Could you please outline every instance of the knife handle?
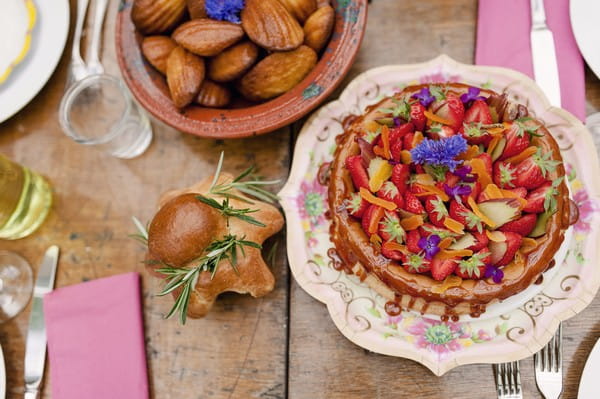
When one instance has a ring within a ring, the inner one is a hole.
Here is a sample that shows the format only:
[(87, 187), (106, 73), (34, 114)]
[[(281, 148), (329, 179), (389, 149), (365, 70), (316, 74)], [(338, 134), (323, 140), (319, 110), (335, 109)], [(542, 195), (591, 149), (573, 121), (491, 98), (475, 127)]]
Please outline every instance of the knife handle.
[(546, 18), (544, 4), (543, 0), (530, 0), (531, 9), (532, 27), (533, 29), (546, 26)]
[(33, 389), (31, 390), (26, 390), (24, 394), (24, 399), (39, 399), (40, 395), (39, 394), (39, 390), (37, 389)]

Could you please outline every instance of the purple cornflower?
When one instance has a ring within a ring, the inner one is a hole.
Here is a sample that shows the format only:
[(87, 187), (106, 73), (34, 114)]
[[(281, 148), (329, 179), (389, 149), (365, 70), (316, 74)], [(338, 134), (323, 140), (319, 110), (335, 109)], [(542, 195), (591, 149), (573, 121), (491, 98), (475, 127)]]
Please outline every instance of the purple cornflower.
[(415, 98), (419, 100), (420, 103), (426, 108), (432, 103), (435, 101), (435, 98), (431, 93), (428, 87), (424, 87), (417, 93), (411, 96), (411, 98)]
[(418, 245), (425, 253), (425, 259), (430, 260), (441, 250), (438, 246), (441, 240), (439, 236), (435, 234), (432, 234), (428, 237), (423, 237), (418, 241)]
[(216, 20), (227, 21), (234, 23), (240, 23), (240, 19), (239, 15), (240, 11), (244, 8), (244, 0), (206, 0), (205, 5), (206, 12), (209, 17)]
[(466, 104), (472, 101), (479, 100), (485, 101), (486, 97), (478, 95), (480, 94), (480, 89), (476, 87), (470, 87), (467, 93), (462, 94), (460, 97), (461, 101)]
[(449, 197), (453, 197), (465, 195), (469, 195), (470, 194), (472, 190), (470, 186), (466, 185), (461, 185), (457, 184), (453, 187), (451, 187), (444, 183), (443, 187), (445, 192)]
[(502, 282), (504, 275), (503, 271), (499, 268), (491, 265), (487, 265), (484, 275), (485, 278), (489, 278), (491, 277), (496, 284), (498, 284)]
[(414, 148), (410, 151), (412, 160), (415, 164), (425, 164), (441, 166), (446, 166), (450, 171), (454, 171), (461, 161), (453, 159), (467, 150), (467, 141), (460, 135), (455, 135), (450, 137), (436, 140), (426, 138)]

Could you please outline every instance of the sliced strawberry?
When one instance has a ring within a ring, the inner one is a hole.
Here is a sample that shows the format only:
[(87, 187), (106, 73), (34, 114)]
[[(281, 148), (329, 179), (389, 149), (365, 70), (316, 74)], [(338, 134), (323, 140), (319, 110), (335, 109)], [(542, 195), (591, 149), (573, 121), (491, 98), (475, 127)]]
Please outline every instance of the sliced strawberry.
[(503, 160), (508, 158), (519, 154), (528, 147), (530, 146), (530, 135), (525, 133), (524, 129), (520, 128), (518, 123), (514, 123), (511, 127), (507, 132), (505, 136), (506, 140), (506, 144), (504, 149), (501, 155), (498, 159)]
[(414, 194), (407, 190), (404, 194), (405, 203), (403, 209), (414, 214), (424, 214), (425, 210), (423, 206), (419, 200)]
[(518, 188), (508, 189), (507, 190), (512, 192), (516, 194), (519, 198), (526, 198), (528, 191), (523, 187), (516, 187)]
[(456, 200), (451, 200), (449, 208), (449, 214), (451, 218), (463, 224), (468, 231), (474, 231), (483, 232), (483, 224), (480, 218), (474, 213)]
[(481, 100), (475, 100), (471, 106), (464, 114), (464, 123), (468, 124), (472, 123), (491, 124), (492, 122), (492, 118), (489, 107), (485, 101)]
[(484, 152), (475, 157), (476, 158), (480, 159), (483, 161), (486, 168), (487, 173), (491, 176), (492, 176), (492, 159), (490, 155)]
[(436, 226), (440, 227), (444, 227), (444, 220), (448, 215), (448, 211), (443, 201), (437, 196), (427, 196), (425, 202), (425, 208), (429, 218), (429, 221)]
[[(361, 225), (365, 233), (370, 237), (370, 235), (377, 232), (377, 228), (382, 217), (383, 217), (384, 213), (382, 208), (371, 203), (365, 212), (361, 221)], [(375, 231), (369, 231), (372, 226), (376, 226)]]
[(434, 104), (434, 112), (436, 115), (441, 117), (452, 122), (451, 126), (457, 132), (462, 125), (465, 113), (464, 106), (460, 98), (452, 93), (447, 93), (445, 100), (440, 101), (438, 104), (437, 100)]
[(512, 261), (516, 252), (520, 247), (522, 240), (522, 236), (513, 232), (501, 232), (504, 236), (504, 241), (498, 242), (494, 241), (490, 241), (489, 246), (491, 253), (491, 263), (495, 266), (502, 266), (506, 265)]
[(529, 190), (537, 188), (545, 182), (551, 172), (552, 173), (560, 162), (552, 159), (552, 153), (548, 152), (543, 155), (540, 147), (536, 153), (519, 163), (516, 168), (516, 175), (517, 177), (515, 181), (516, 186), (527, 188)]
[(391, 144), (390, 148), (390, 152), (393, 160), (397, 162), (401, 162), (401, 156), (403, 148), (404, 150), (403, 143), (403, 139), (399, 139), (397, 140)]
[(503, 232), (513, 232), (518, 234), (522, 236), (526, 236), (530, 234), (534, 228), (536, 224), (537, 220), (537, 214), (527, 214), (516, 220), (506, 223), (498, 229)]
[(464, 123), (459, 132), (466, 139), (468, 143), (474, 145), (478, 145), (482, 144), (487, 147), (492, 139), (492, 135), (486, 130), (482, 128), (480, 123), (470, 123), (468, 124)]
[(418, 245), (418, 241), (420, 240), (421, 236), (418, 230), (412, 230), (407, 233), (406, 240), (406, 244), (408, 251), (409, 251), (416, 254), (420, 253), (422, 251), (420, 247)]
[(389, 140), (391, 144), (395, 143), (396, 141), (400, 140), (407, 134), (415, 131), (415, 127), (413, 123), (409, 122), (390, 128), (389, 133)]
[(362, 158), (359, 154), (355, 156), (349, 156), (345, 161), (345, 166), (349, 173), (351, 177), (355, 187), (358, 190), (363, 187), (369, 190), (369, 178), (366, 170), (362, 163)]
[(407, 189), (407, 182), (410, 172), (410, 166), (403, 164), (398, 164), (393, 167), (392, 172), (391, 180), (396, 186), (400, 194), (404, 194)]
[(396, 242), (400, 244), (404, 242), (406, 234), (404, 230), (400, 224), (400, 220), (396, 212), (386, 211), (383, 217), (379, 223), (379, 228), (378, 230), (379, 234), (384, 241), (392, 241)]
[(516, 174), (516, 168), (512, 164), (504, 162), (498, 161), (494, 163), (493, 170), (493, 180), (496, 185), (501, 188), (515, 188)]
[(404, 199), (396, 185), (391, 181), (386, 181), (377, 193), (377, 196), (382, 199), (392, 202), (396, 204), (398, 208), (402, 208), (404, 205)]
[(423, 131), (425, 127), (426, 123), (426, 118), (424, 113), (426, 109), (420, 102), (416, 102), (411, 104), (410, 111), (410, 120), (414, 125), (415, 129), (418, 131)]
[(480, 279), (484, 277), (485, 270), (487, 266), (491, 260), (491, 253), (488, 248), (484, 248), (479, 251), (475, 253), (470, 257), (466, 259), (458, 261), (458, 265), (454, 273), (458, 276), (464, 279)]
[(539, 187), (529, 193), (526, 197), (527, 203), (523, 210), (525, 212), (537, 213), (541, 213), (545, 211), (544, 204), (548, 196), (552, 194), (552, 185), (550, 182), (546, 182)]
[(472, 250), (474, 252), (478, 251), (487, 246), (489, 242), (489, 239), (485, 231), (479, 232), (475, 231), (471, 233), (475, 239), (475, 244), (474, 244), (467, 248), (468, 249)]
[(456, 134), (456, 130), (449, 126), (443, 125), (436, 123), (437, 124), (432, 124), (432, 125), (428, 130), (428, 134), (431, 138), (438, 139), (450, 137), (455, 135)]
[(351, 216), (358, 218), (363, 218), (362, 217), (369, 206), (369, 203), (362, 198), (359, 193), (352, 193), (346, 201), (346, 208)]
[(460, 180), (460, 177), (455, 175), (448, 171), (447, 170), (443, 184), (444, 183), (450, 187), (454, 187)]
[(409, 254), (406, 258), (403, 264), (404, 269), (411, 273), (425, 273), (431, 270), (431, 262), (421, 255), (417, 254)]
[(410, 184), (409, 189), (409, 190), (411, 193), (416, 195), (421, 194), (428, 193), (427, 189), (419, 185), (415, 184)]
[(461, 195), (461, 199), (464, 204), (468, 203), (468, 198), (470, 197), (476, 200), (479, 196), (481, 192), (481, 184), (477, 181), (473, 183), (467, 183), (471, 188), (471, 193), (467, 195)]
[(438, 281), (442, 281), (447, 277), (454, 272), (457, 267), (457, 259), (448, 259), (442, 260), (434, 258), (431, 262), (431, 274), (434, 279)]
[(413, 149), (413, 142), (415, 134), (416, 133), (412, 132), (407, 134), (403, 137), (403, 147), (405, 150), (409, 150), (409, 151)]
[(386, 248), (385, 245), (382, 245), (381, 250), (382, 255), (389, 259), (397, 261), (403, 263), (406, 259), (407, 258), (405, 254), (404, 255), (401, 251), (395, 250), (391, 250)]
[(417, 164), (413, 164), (414, 166), (414, 172), (417, 174), (425, 174), (426, 172), (423, 165)]

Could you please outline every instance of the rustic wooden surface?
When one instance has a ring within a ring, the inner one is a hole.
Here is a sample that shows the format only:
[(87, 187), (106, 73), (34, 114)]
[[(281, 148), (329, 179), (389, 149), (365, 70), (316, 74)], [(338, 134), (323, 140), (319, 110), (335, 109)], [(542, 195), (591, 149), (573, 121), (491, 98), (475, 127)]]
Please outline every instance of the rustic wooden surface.
[[(132, 270), (142, 272), (147, 346), (152, 398), (292, 398), (296, 399), (417, 397), (422, 398), (495, 398), (491, 367), (487, 365), (472, 365), (460, 367), (438, 378), (416, 362), (369, 353), (345, 339), (330, 320), (325, 306), (310, 297), (290, 278), (284, 252), (284, 234), (280, 233), (266, 244), (279, 243), (273, 267), (277, 280), (275, 291), (261, 300), (232, 294), (223, 295), (207, 318), (179, 326), (176, 320), (161, 320), (170, 305), (169, 301), (152, 296), (160, 288), (158, 282), (145, 274), (141, 262), (145, 250), (127, 237), (134, 229), (129, 219), (133, 214), (146, 221), (153, 215), (158, 194), (168, 189), (188, 185), (211, 173), (221, 149), (226, 151), (226, 169), (236, 172), (255, 162), (265, 177), (286, 179), (289, 169), (296, 125), (265, 136), (237, 141), (205, 140), (182, 134), (157, 122), (153, 123), (155, 139), (149, 150), (136, 160), (123, 161), (73, 143), (63, 135), (57, 121), (56, 112), (65, 84), (68, 56), (66, 51), (57, 70), (42, 92), (17, 115), (0, 126), (0, 152), (46, 175), (53, 183), (56, 203), (48, 220), (41, 229), (29, 238), (12, 242), (0, 241), (0, 248), (20, 252), (36, 270), (45, 248), (58, 243), (62, 252), (57, 278), (57, 287)], [(375, 0), (369, 7), (369, 22), (362, 48), (355, 64), (342, 86), (362, 71), (378, 65), (424, 61), (444, 52), (461, 62), (473, 62), (477, 0), (455, 0), (451, 8), (445, 0)], [(585, 359), (600, 334), (600, 299), (596, 299), (587, 309), (564, 324), (565, 388), (563, 398), (575, 398)], [(27, 309), (15, 319), (0, 326), (0, 340), (5, 352), (8, 376), (8, 398), (22, 398), (24, 342), (29, 313)], [(113, 32), (118, 1), (112, 0), (106, 20), (104, 58), (109, 73), (118, 74), (114, 53)], [(521, 363), (524, 397), (541, 397), (535, 385), (532, 360), (528, 358)], [(600, 110), (600, 81), (586, 70), (588, 113)], [(42, 397), (49, 398), (51, 381), (47, 379)], [(72, 15), (74, 19), (75, 4), (72, 0)]]

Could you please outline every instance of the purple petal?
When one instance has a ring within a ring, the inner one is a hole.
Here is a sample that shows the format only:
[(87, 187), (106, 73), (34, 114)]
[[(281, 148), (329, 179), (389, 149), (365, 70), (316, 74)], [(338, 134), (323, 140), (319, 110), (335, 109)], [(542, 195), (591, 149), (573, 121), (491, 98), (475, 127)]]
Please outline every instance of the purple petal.
[(428, 247), (425, 251), (425, 257), (427, 260), (431, 260), (440, 250), (440, 248), (436, 246), (432, 247)]
[(421, 89), (418, 93), (414, 94), (411, 98), (415, 98), (419, 100), (419, 101), (424, 107), (428, 107), (429, 105), (435, 101), (435, 98), (432, 96), (428, 87), (426, 87)]
[(463, 178), (462, 181), (466, 183), (471, 183), (476, 181), (478, 179), (475, 177), (476, 176), (470, 175)]
[(402, 123), (403, 121), (404, 120), (398, 117), (395, 117), (393, 118), (394, 126), (400, 126)]
[(471, 101), (480, 100), (485, 101), (486, 99), (485, 97), (481, 96), (479, 96), (480, 92), (480, 89), (476, 87), (469, 87), (468, 92), (461, 95), (460, 98), (463, 103), (467, 103)]
[(436, 246), (441, 242), (441, 238), (436, 234), (431, 234), (429, 237), (429, 243), (434, 245)]
[(470, 186), (464, 185), (456, 185), (453, 187), (451, 187), (446, 184), (444, 184), (444, 190), (447, 195), (451, 197), (457, 196), (466, 195), (470, 194), (472, 190)]
[(472, 169), (470, 166), (462, 166), (454, 171), (453, 174), (463, 179), (467, 177), (467, 175), (471, 173)]
[(427, 237), (423, 237), (419, 239), (418, 243), (418, 247), (422, 249), (426, 249), (428, 245), (428, 239)]

